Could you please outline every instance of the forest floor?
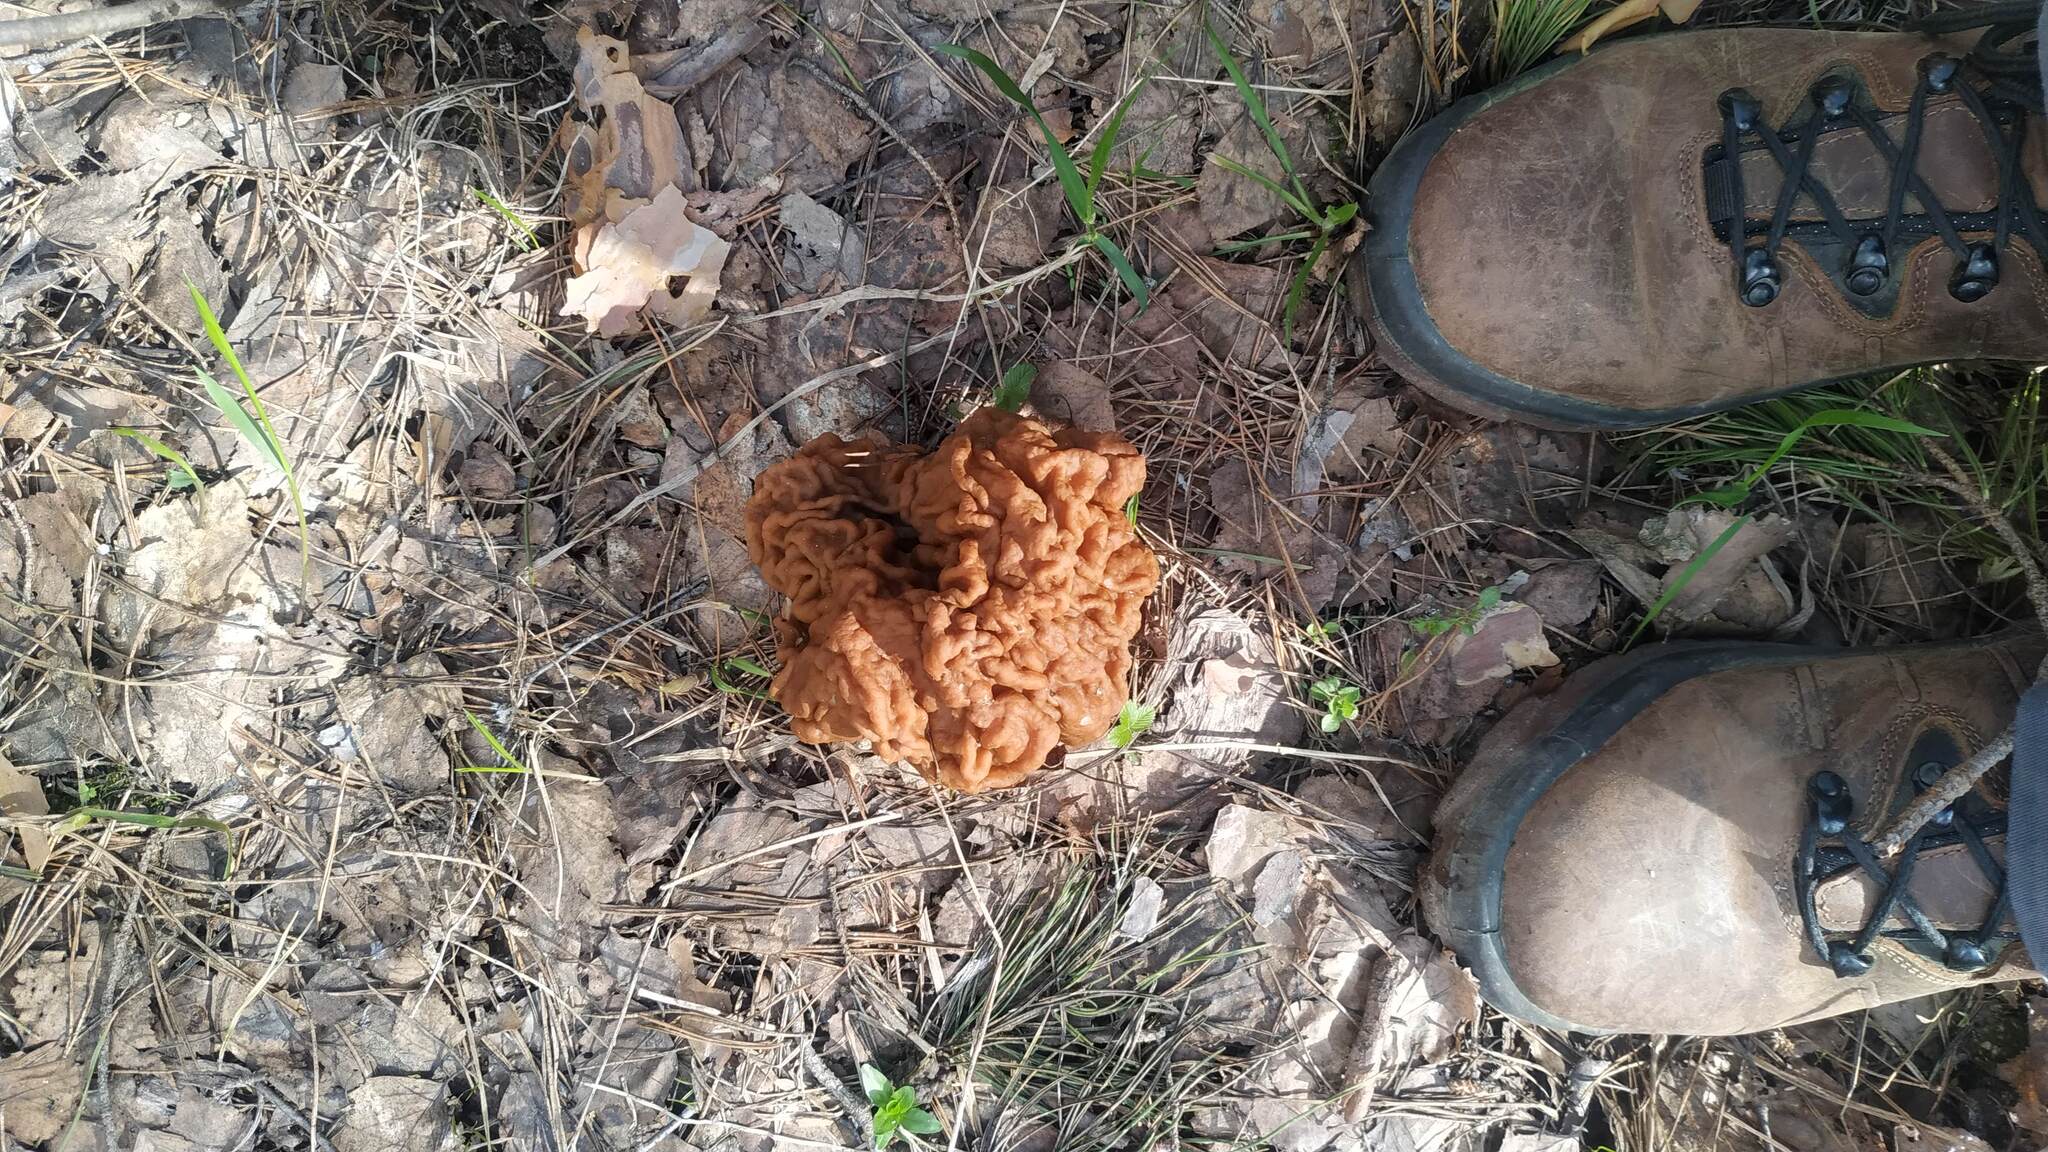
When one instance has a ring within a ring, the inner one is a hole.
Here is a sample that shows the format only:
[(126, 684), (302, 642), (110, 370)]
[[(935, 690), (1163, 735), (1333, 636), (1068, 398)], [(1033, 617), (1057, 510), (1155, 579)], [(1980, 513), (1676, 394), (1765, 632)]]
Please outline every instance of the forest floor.
[[(1818, 432), (1765, 472), (1739, 555), (1644, 629), (1651, 604), (1734, 519), (1686, 497), (1741, 476), (1810, 412), (1845, 404), (1951, 421), (1988, 491), (2041, 491), (2040, 376), (1921, 371), (1674, 428), (1611, 438), (1479, 421), (1430, 403), (1375, 358), (1345, 273), (1371, 166), (1407, 128), (1543, 52), (1588, 4), (1497, 5), (1384, 1), (569, 0), (557, 9), (502, 0), (281, 1), (0, 57), (0, 1149), (612, 1150), (862, 1148), (877, 1136), (863, 1066), (909, 1088), (940, 1131), (895, 1136), (930, 1148), (1408, 1150), (2018, 1148), (2047, 1133), (2037, 985), (1974, 990), (1746, 1039), (1569, 1038), (1491, 1011), (1419, 921), (1412, 891), (1436, 798), (1495, 719), (1590, 661), (1667, 631), (1868, 645), (1982, 634), (2028, 618), (2010, 560), (1980, 526), (1866, 461), (1916, 450), (1865, 428)], [(754, 474), (822, 431), (925, 444), (1025, 379), (1032, 411), (1127, 436), (1150, 461), (1135, 520), (1162, 563), (1120, 737), (1001, 793), (955, 795), (857, 749), (800, 745), (765, 692), (776, 600), (747, 559), (742, 511)], [(570, 298), (576, 227), (649, 174), (725, 252), (649, 284)], [(1108, 138), (1085, 229), (1032, 117), (942, 44), (976, 47), (1018, 85), (1083, 165)], [(1697, 19), (1897, 24), (1896, 9), (1710, 3)]]

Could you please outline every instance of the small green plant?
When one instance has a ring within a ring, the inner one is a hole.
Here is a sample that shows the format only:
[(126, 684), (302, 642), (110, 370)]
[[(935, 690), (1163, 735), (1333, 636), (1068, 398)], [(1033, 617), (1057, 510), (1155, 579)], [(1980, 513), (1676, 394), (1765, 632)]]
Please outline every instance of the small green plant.
[(874, 1147), (879, 1150), (888, 1146), (898, 1134), (933, 1135), (942, 1131), (941, 1125), (931, 1113), (917, 1105), (914, 1089), (910, 1085), (895, 1086), (888, 1076), (872, 1065), (863, 1064), (860, 1069), (861, 1083), (873, 1110)]
[(1126, 502), (1124, 508), (1124, 516), (1129, 527), (1135, 530), (1138, 526), (1140, 510), (1140, 494), (1133, 494)]
[(1037, 374), (1037, 369), (1029, 363), (1017, 363), (1006, 370), (1000, 384), (996, 390), (992, 402), (996, 407), (1011, 413), (1019, 412), (1029, 397), (1031, 386)]
[(1109, 733), (1110, 744), (1119, 749), (1129, 749), (1141, 735), (1151, 728), (1155, 718), (1155, 708), (1127, 699)]
[(1358, 716), (1362, 697), (1361, 688), (1338, 677), (1333, 676), (1320, 679), (1310, 685), (1311, 700), (1324, 706), (1324, 712), (1320, 719), (1321, 730), (1326, 733), (1335, 733)]
[(500, 739), (483, 721), (465, 708), (462, 713), (469, 724), (501, 760), (500, 764), (491, 766), (475, 765), (460, 766), (455, 770), (459, 773), (514, 774), (528, 774), (530, 770)]
[(197, 473), (185, 456), (162, 441), (137, 429), (128, 427), (114, 428), (116, 434), (133, 440), (157, 457), (164, 460), (177, 470), (170, 475), (165, 482), (166, 489), (173, 490), (188, 486), (199, 492), (204, 492), (204, 485)]
[(1593, 0), (1493, 0), (1492, 9), (1494, 35), (1492, 64), (1495, 82), (1510, 79), (1542, 61), (1583, 21)]
[(1218, 152), (1210, 156), (1222, 168), (1258, 183), (1273, 193), (1307, 221), (1309, 228), (1220, 247), (1219, 252), (1227, 253), (1267, 244), (1313, 239), (1310, 247), (1289, 287), (1283, 310), (1283, 336), (1291, 341), (1294, 322), (1314, 269), (1335, 238), (1336, 234), (1356, 217), (1359, 206), (1353, 201), (1322, 207), (1309, 192), (1296, 169), (1288, 149), (1272, 121), (1262, 98), (1250, 83), (1238, 61), (1215, 30), (1205, 22), (1204, 31), (1250, 115), (1260, 129), (1285, 178), (1285, 185)]
[[(715, 663), (711, 666), (710, 673), (714, 686), (723, 692), (758, 699), (770, 699), (767, 692), (733, 683), (721, 674), (720, 665)], [(746, 657), (733, 657), (723, 661), (723, 668), (727, 672), (771, 680), (774, 674), (756, 661)]]
[(1479, 593), (1473, 605), (1460, 609), (1444, 611), (1409, 621), (1412, 629), (1426, 637), (1435, 637), (1447, 634), (1455, 630), (1471, 636), (1485, 615), (1502, 602), (1502, 590), (1496, 586), (1488, 586)]
[(238, 433), (264, 453), (280, 471), (285, 481), (296, 517), (302, 564), (301, 583), (310, 582), (310, 538), (302, 495), (290, 459), (249, 377), (203, 293), (188, 281), (188, 287), (208, 339), (233, 372), (250, 407), (245, 410), (240, 400), (202, 369), (194, 369), (209, 399)]
[(473, 194), (515, 228), (519, 234), (514, 241), (523, 251), (531, 251), (540, 245), (539, 237), (517, 212), (499, 198), (480, 188), (472, 188)]
[(935, 46), (939, 53), (968, 62), (981, 71), (1002, 94), (1029, 114), (1039, 129), (1063, 193), (1082, 230), (1075, 243), (1092, 247), (1107, 261), (1141, 308), (1149, 304), (1149, 289), (1122, 249), (1098, 228), (1099, 218), (1096, 196), (1125, 115), (1144, 82), (1142, 78), (1111, 112), (1089, 157), (1088, 171), (1085, 176), (1026, 93), (998, 64), (983, 53), (961, 45), (948, 43)]

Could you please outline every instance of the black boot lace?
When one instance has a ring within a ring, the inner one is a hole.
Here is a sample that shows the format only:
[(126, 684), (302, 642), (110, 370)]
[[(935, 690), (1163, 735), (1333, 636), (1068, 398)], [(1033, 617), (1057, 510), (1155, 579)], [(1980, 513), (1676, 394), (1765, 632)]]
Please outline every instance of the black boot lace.
[[(1795, 891), (1808, 943), (1838, 976), (1858, 976), (1872, 968), (1870, 949), (1881, 933), (1960, 972), (1979, 972), (1993, 963), (2017, 934), (2000, 926), (2010, 918), (2012, 905), (2004, 870), (1986, 845), (1987, 838), (2005, 833), (2005, 815), (1973, 792), (1945, 810), (1909, 841), (1888, 874), (1867, 841), (1849, 829), (1854, 807), (1845, 780), (1835, 772), (1821, 771), (1809, 779), (1807, 815), (1795, 861)], [(1941, 931), (1907, 894), (1919, 856), (1924, 850), (1962, 843), (1996, 893), (1988, 912), (1975, 931)], [(1877, 882), (1878, 896), (1860, 930), (1830, 940), (1817, 912), (1817, 892), (1824, 882), (1860, 870)], [(1947, 765), (1932, 762), (1919, 767), (1913, 779), (1915, 791), (1923, 791), (1941, 778)], [(1896, 917), (1906, 924), (1890, 930), (1884, 926)]]
[[(1759, 308), (1774, 302), (1782, 287), (1781, 247), (1790, 233), (1833, 255), (1838, 285), (1856, 300), (1895, 294), (1901, 243), (1937, 234), (1957, 258), (1948, 291), (1966, 303), (1984, 298), (1999, 284), (2001, 251), (2022, 235), (2048, 263), (2048, 226), (2020, 164), (2028, 116), (2048, 114), (2035, 55), (2027, 43), (2038, 12), (2038, 0), (1976, 5), (1924, 23), (1922, 29), (1937, 34), (1984, 26), (1985, 32), (1963, 59), (1936, 52), (1920, 61), (1918, 82), (1903, 119), (1903, 139), (1896, 139), (1864, 100), (1854, 76), (1831, 72), (1810, 90), (1811, 111), (1802, 122), (1775, 131), (1762, 123), (1762, 103), (1743, 88), (1721, 94), (1722, 142), (1708, 154), (1710, 208), (1734, 258), (1739, 293), (1746, 304)], [(1999, 167), (1998, 200), (1990, 212), (1961, 213), (1945, 209), (1917, 169), (1928, 103), (1952, 95), (1968, 108), (1986, 138)], [(1883, 217), (1851, 221), (1809, 169), (1816, 145), (1827, 133), (1864, 132), (1890, 168), (1889, 200)], [(1751, 136), (1761, 142), (1783, 176), (1780, 191), (1768, 221), (1746, 216), (1740, 153)], [(1791, 216), (1802, 192), (1822, 216), (1821, 222), (1795, 225)], [(1964, 233), (1988, 233), (1991, 240), (1966, 240)], [(1920, 210), (1906, 212), (1909, 194)]]

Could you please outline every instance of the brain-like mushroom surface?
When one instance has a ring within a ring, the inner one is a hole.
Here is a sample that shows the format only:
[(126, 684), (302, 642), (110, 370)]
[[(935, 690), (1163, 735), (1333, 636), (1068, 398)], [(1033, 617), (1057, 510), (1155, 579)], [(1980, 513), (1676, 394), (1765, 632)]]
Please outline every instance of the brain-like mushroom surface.
[(747, 510), (747, 545), (768, 583), (789, 599), (776, 625), (782, 666), (771, 686), (800, 739), (814, 743), (868, 739), (879, 756), (910, 763), (944, 785), (969, 792), (1014, 785), (1043, 765), (1056, 746), (1081, 744), (1100, 738), (1124, 707), (1131, 642), (1158, 577), (1157, 562), (1126, 520), (1125, 506), (1144, 484), (1145, 459), (1116, 435), (1048, 426), (992, 407), (975, 412), (931, 452), (823, 435), (758, 476)]

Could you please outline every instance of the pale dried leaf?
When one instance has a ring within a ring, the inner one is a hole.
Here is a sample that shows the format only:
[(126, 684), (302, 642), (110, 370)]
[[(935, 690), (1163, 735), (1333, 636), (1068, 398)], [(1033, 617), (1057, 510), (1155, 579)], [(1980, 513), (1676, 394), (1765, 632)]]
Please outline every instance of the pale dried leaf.
[(1478, 1016), (1477, 983), (1447, 953), (1422, 937), (1410, 934), (1399, 939), (1383, 954), (1372, 975), (1343, 1083), (1350, 1093), (1345, 1116), (1353, 1122), (1362, 1119), (1370, 1108), (1376, 1084), (1394, 1082), (1402, 1071), (1445, 1060), (1455, 1051), (1459, 1033)]
[(588, 331), (610, 337), (634, 331), (643, 307), (678, 327), (701, 322), (713, 303), (730, 245), (685, 216), (683, 195), (672, 186), (663, 189), (652, 202), (628, 213), (620, 222), (597, 225), (581, 262), (586, 271), (567, 281), (562, 315), (584, 316)]

